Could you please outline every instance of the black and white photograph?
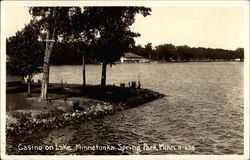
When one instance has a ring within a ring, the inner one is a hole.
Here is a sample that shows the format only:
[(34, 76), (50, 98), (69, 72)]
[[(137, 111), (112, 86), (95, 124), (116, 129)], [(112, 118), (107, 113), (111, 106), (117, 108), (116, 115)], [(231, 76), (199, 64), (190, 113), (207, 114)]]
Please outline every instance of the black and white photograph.
[(112, 1), (1, 1), (1, 159), (69, 159), (98, 158), (131, 159), (226, 159), (249, 160), (249, 1)]

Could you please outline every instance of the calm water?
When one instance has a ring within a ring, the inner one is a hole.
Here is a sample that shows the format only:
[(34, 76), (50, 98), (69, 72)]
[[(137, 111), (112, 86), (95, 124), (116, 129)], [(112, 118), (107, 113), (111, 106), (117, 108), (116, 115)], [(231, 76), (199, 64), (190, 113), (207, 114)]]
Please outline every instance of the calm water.
[[(37, 151), (37, 154), (145, 154), (243, 154), (243, 82), (243, 63), (239, 62), (211, 62), (207, 63), (178, 63), (156, 64), (120, 64), (112, 67), (108, 67), (107, 74), (107, 84), (117, 84), (140, 79), (143, 88), (148, 88), (163, 93), (166, 97), (143, 105), (139, 107), (130, 109), (89, 122), (43, 132), (32, 136), (9, 139), (8, 151), (14, 153), (18, 144), (52, 145), (69, 144), (73, 150), (66, 149), (59, 151)], [(56, 82), (67, 81), (67, 83), (81, 83), (81, 66), (57, 66), (51, 68), (50, 82)], [(87, 84), (100, 84), (101, 65), (88, 65), (86, 69), (87, 73)], [(107, 149), (99, 148), (99, 151), (87, 151), (74, 147), (78, 144), (84, 146), (89, 146), (98, 145), (103, 147), (108, 146), (113, 146), (119, 149), (122, 147), (128, 147), (124, 151)], [(179, 146), (184, 147), (180, 150), (176, 150), (168, 148), (158, 148), (163, 145), (176, 148)], [(31, 151), (25, 152), (20, 150), (20, 154), (31, 154)], [(154, 145), (159, 149), (147, 148)], [(194, 146), (195, 150), (191, 151)], [(39, 78), (39, 75), (34, 78)]]

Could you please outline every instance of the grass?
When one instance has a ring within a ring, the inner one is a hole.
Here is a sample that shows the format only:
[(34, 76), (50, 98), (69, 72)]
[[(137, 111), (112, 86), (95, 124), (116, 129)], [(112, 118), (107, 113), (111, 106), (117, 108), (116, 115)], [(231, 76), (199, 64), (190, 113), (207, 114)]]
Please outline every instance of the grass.
[(125, 87), (109, 86), (102, 87), (100, 86), (90, 86), (82, 87), (81, 85), (73, 84), (68, 84), (66, 88), (59, 84), (50, 84), (48, 90), (48, 101), (43, 101), (39, 100), (40, 88), (40, 84), (36, 83), (32, 85), (32, 91), (29, 96), (26, 92), (27, 84), (24, 84), (17, 87), (8, 87), (6, 93), (7, 91), (7, 135), (22, 135), (32, 133), (37, 131), (61, 127), (73, 123), (87, 121), (104, 115), (113, 113), (117, 111), (138, 106), (164, 96), (165, 95), (146, 89), (141, 89)]

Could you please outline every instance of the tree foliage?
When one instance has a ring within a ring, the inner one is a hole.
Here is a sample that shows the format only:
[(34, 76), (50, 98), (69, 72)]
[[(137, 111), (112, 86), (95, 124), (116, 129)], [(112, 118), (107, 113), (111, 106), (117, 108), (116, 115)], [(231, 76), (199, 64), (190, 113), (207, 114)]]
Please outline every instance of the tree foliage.
[(36, 21), (32, 21), (27, 25), (22, 30), (17, 32), (16, 35), (11, 37), (7, 39), (7, 47), (6, 45), (7, 53), (7, 67), (11, 74), (15, 75), (24, 76), (22, 77), (28, 76), (32, 77), (35, 74), (41, 72), (42, 68), (44, 54), (43, 53), (44, 48), (42, 42), (41, 44), (38, 40), (40, 33), (40, 31)]
[(44, 31), (48, 32), (48, 31), (52, 33), (53, 30), (55, 30), (55, 40), (57, 40), (61, 35), (61, 37), (69, 33), (70, 32), (74, 32), (73, 20), (77, 21), (80, 17), (79, 15), (81, 15), (81, 8), (79, 7), (30, 7), (29, 10), (30, 14), (32, 15), (34, 19), (39, 19), (39, 21), (40, 29)]
[(85, 43), (77, 42), (57, 42), (54, 47), (53, 50), (53, 54), (51, 55), (50, 64), (53, 65), (81, 65), (82, 63), (82, 55), (85, 54), (85, 60), (87, 64), (91, 64), (96, 63), (95, 56), (94, 58), (93, 53), (86, 49), (88, 48), (90, 48), (83, 44)]
[(92, 18), (90, 23), (92, 28), (96, 31), (97, 38), (95, 42), (96, 47), (94, 51), (96, 59), (101, 62), (109, 63), (112, 64), (122, 56), (126, 52), (135, 45), (134, 37), (140, 36), (136, 33), (135, 33), (130, 30), (130, 26), (135, 22), (135, 15), (140, 13), (144, 16), (150, 15), (151, 8), (139, 7), (89, 7), (85, 9), (84, 13)]

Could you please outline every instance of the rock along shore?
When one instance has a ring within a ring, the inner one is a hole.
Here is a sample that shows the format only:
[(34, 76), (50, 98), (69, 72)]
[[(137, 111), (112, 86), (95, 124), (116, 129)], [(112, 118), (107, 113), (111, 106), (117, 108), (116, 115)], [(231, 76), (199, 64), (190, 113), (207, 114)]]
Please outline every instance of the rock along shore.
[[(103, 88), (99, 86), (89, 87), (84, 89), (86, 90), (80, 92), (79, 88), (75, 87), (68, 88), (59, 90), (57, 89), (54, 94), (54, 97), (47, 101), (40, 101), (37, 96), (33, 97), (27, 97), (26, 100), (30, 106), (28, 108), (15, 110), (6, 113), (6, 132), (7, 136), (15, 136), (31, 134), (41, 131), (65, 126), (77, 123), (84, 122), (107, 115), (108, 114), (112, 114), (118, 111), (138, 106), (145, 103), (152, 101), (159, 98), (163, 97), (165, 95), (146, 89), (125, 88), (110, 86)], [(64, 95), (59, 98), (58, 99), (58, 95)]]

